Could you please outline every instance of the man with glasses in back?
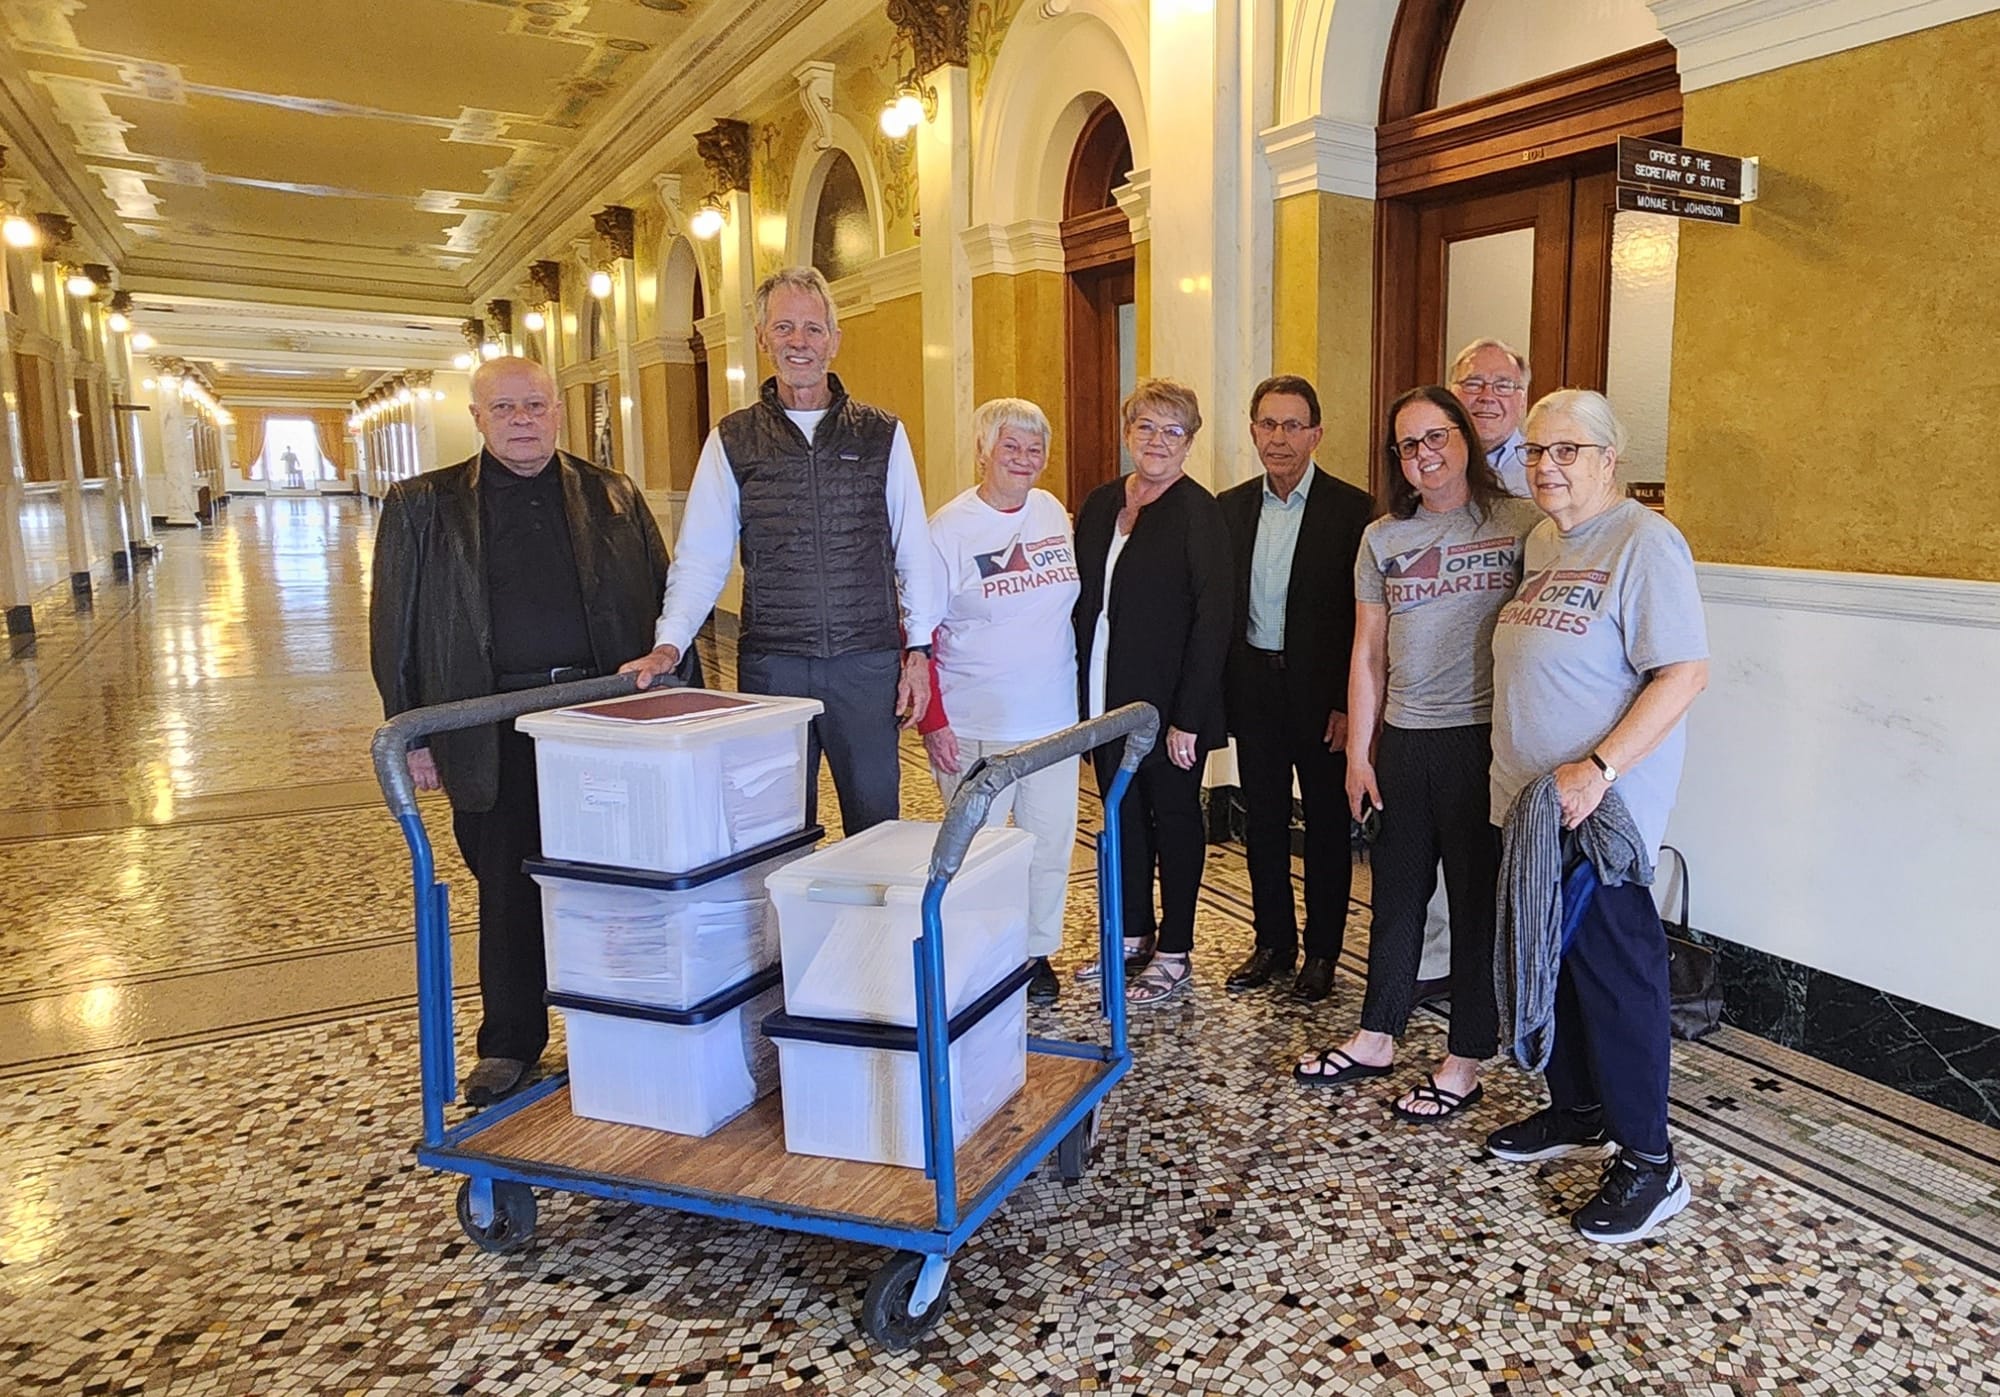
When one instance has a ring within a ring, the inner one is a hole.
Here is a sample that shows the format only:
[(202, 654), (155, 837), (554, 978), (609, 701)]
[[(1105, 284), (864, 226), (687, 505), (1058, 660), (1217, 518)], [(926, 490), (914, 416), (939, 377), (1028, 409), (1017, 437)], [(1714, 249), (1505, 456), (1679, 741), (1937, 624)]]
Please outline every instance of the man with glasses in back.
[(1236, 742), (1256, 940), (1251, 954), (1225, 981), (1232, 992), (1257, 988), (1291, 972), (1301, 944), (1290, 875), (1293, 777), (1296, 772), (1305, 818), (1305, 959), (1293, 983), (1293, 997), (1309, 1003), (1327, 998), (1343, 941), (1353, 867), (1345, 789), (1346, 691), (1355, 615), (1354, 568), (1359, 541), (1374, 509), (1369, 494), (1321, 470), (1312, 457), (1323, 435), (1319, 398), (1311, 382), (1284, 374), (1259, 383), (1249, 403), (1250, 434), (1264, 473), (1223, 493), (1219, 500), (1231, 539), (1235, 570), (1234, 624), (1225, 682), (1229, 729)]
[[(484, 449), (464, 462), (395, 483), (385, 497), (376, 535), (370, 603), (371, 666), (387, 717), (423, 706), (609, 674), (652, 647), (657, 598), (668, 570), (668, 553), (644, 497), (627, 477), (556, 450), (564, 414), (549, 371), (522, 357), (486, 361), (471, 376), (471, 409)], [(476, 1064), (461, 1083), (467, 1105), (486, 1105), (518, 1088), (548, 1040), (540, 892), (521, 866), (541, 849), (534, 743), (508, 723), (435, 735), (406, 756), (418, 789), (443, 790), (452, 805), (455, 840), (478, 885), (481, 1018)], [(698, 669), (690, 661), (682, 676), (698, 683)]]
[(1465, 346), (1453, 361), (1448, 387), (1471, 415), (1487, 460), (1512, 496), (1530, 498), (1526, 468), (1521, 458), (1523, 438), (1521, 425), (1527, 404), (1531, 375), (1526, 357), (1499, 339), (1481, 338)]

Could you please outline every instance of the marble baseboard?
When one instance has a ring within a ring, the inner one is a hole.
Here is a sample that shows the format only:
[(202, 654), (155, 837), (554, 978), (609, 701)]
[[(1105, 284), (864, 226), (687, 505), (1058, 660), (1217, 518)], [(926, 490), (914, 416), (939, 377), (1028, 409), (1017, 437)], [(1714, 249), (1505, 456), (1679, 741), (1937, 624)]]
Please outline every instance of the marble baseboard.
[(2000, 1030), (1698, 930), (1691, 936), (1716, 948), (1727, 1024), (1988, 1125), (2000, 1125)]

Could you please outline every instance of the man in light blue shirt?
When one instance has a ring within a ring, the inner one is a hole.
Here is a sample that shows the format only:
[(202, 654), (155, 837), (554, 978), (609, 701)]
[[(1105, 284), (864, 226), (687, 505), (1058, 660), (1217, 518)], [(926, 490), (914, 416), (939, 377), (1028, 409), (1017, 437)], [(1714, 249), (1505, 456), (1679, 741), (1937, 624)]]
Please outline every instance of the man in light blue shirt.
[(1526, 499), (1531, 495), (1521, 451), (1523, 440), (1521, 426), (1528, 400), (1531, 375), (1526, 357), (1499, 339), (1482, 338), (1464, 347), (1453, 361), (1449, 387), (1471, 416), (1488, 462), (1510, 494)]
[[(1312, 457), (1323, 433), (1317, 392), (1303, 377), (1279, 376), (1260, 384), (1250, 402), (1250, 432), (1263, 472), (1219, 496), (1236, 563), (1235, 622), (1225, 682), (1230, 731), (1236, 740), (1256, 936), (1256, 948), (1225, 982), (1231, 991), (1251, 990), (1291, 973), (1303, 941), (1305, 959), (1292, 986), (1295, 997), (1309, 1002), (1327, 997), (1344, 935), (1352, 861), (1345, 791), (1346, 685), (1354, 623), (1353, 573), (1360, 536), (1373, 511), (1368, 493), (1319, 469)], [(1294, 773), (1305, 817), (1305, 923), (1301, 938), (1290, 876)]]

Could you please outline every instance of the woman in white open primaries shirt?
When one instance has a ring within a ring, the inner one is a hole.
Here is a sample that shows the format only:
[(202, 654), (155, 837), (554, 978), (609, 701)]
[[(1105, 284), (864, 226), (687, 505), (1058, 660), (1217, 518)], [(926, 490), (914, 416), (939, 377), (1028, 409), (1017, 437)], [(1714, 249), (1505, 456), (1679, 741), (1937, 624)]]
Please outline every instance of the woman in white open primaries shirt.
[[(1041, 409), (1030, 401), (1002, 397), (980, 405), (974, 420), (979, 483), (941, 507), (929, 522), (942, 620), (935, 633), (933, 703), (920, 727), (941, 793), (949, 802), (970, 766), (982, 756), (1048, 735), (1077, 721), (1078, 689), (1071, 613), (1080, 592), (1070, 520), (1060, 500), (1035, 486), (1046, 466), (1051, 427)], [(1030, 875), (1030, 953), (1036, 965), (1029, 996), (1040, 1004), (1056, 1001), (1060, 986), (1047, 958), (1061, 948), (1065, 901), (1078, 813), (1079, 760), (1072, 757), (1019, 780), (993, 805), (991, 823), (1012, 820), (1036, 839)]]

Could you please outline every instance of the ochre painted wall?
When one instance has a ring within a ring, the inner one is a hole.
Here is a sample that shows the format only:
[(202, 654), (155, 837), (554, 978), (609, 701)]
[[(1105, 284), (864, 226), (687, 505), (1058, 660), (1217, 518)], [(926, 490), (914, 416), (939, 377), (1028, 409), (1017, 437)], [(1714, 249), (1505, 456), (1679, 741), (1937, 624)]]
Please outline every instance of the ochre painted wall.
[(1370, 421), (1374, 208), (1369, 200), (1315, 191), (1282, 199), (1275, 205), (1274, 242), (1273, 371), (1310, 377), (1319, 393), (1326, 432), (1318, 453), (1319, 463), (1334, 474), (1366, 489), (1376, 429)]
[(944, 501), (929, 490), (930, 479), (950, 480), (949, 468), (935, 472), (923, 458), (924, 424), (921, 307), (920, 296), (912, 295), (878, 303), (865, 312), (840, 315), (842, 343), (833, 368), (852, 397), (895, 414), (901, 419), (917, 457), (919, 469), (927, 484), (926, 494), (932, 509)]
[(2000, 399), (1991, 370), (2000, 311), (2000, 232), (1996, 232), (1992, 154), (2000, 149), (2000, 15), (1985, 15), (1689, 94), (1685, 97), (1684, 140), (1695, 147), (1762, 157), (1762, 192), (1737, 228), (1685, 224), (1680, 238), (1667, 474), (1669, 512), (1702, 560), (2000, 581), (2000, 499), (1989, 444), (2000, 438)]
[(1013, 275), (988, 275), (973, 280), (974, 405), (996, 397), (1021, 397), (1037, 403), (1048, 417), (1052, 430), (1048, 465), (1040, 486), (1066, 499), (1065, 426), (1066, 416), (1064, 274), (1052, 271), (1034, 271)]
[[(649, 490), (663, 491), (677, 487), (673, 483), (676, 463), (672, 459), (668, 421), (670, 409), (666, 383), (666, 364), (647, 364), (638, 369), (638, 400)], [(684, 469), (691, 473), (691, 463)]]

